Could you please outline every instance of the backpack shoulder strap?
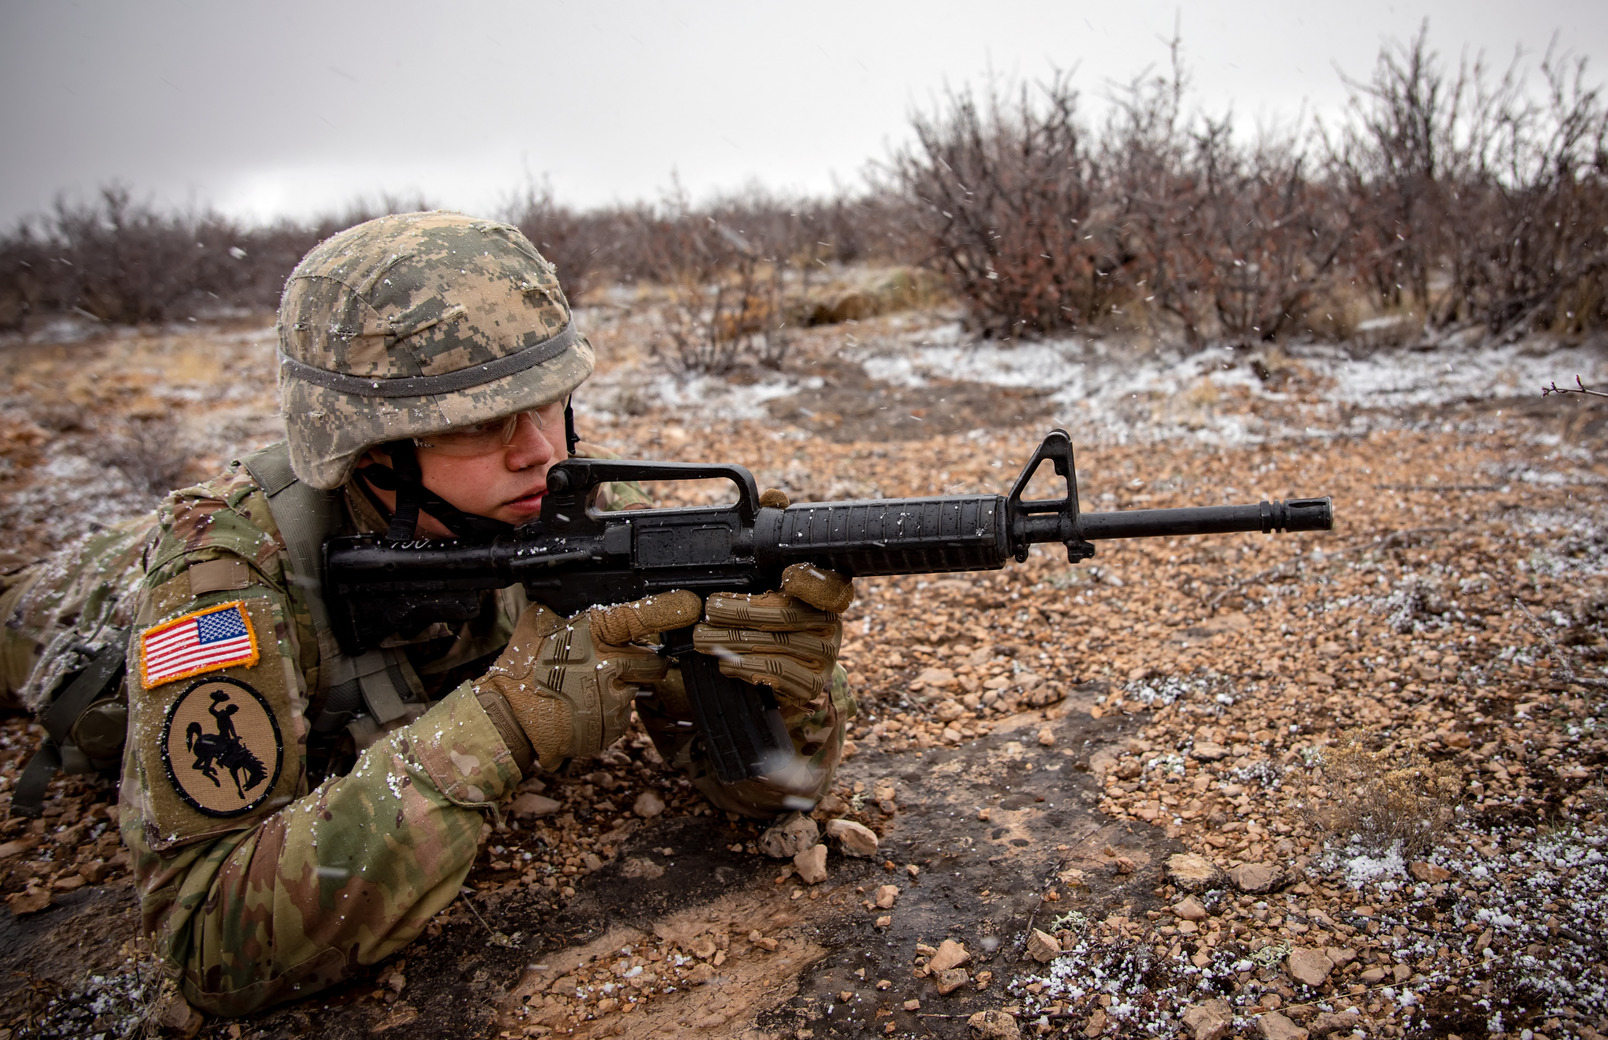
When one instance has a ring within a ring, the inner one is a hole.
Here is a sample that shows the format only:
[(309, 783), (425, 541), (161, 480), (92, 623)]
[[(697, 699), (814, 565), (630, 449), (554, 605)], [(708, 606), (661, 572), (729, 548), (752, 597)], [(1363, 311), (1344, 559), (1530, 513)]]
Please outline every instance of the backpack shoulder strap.
[(329, 617), (322, 593), (322, 543), (339, 529), (341, 520), (340, 492), (317, 489), (297, 479), (291, 467), (287, 443), (281, 441), (243, 457), (240, 461), (268, 498), (273, 517), (286, 544), (290, 565), (288, 580), (299, 592), (313, 621), (316, 631), (329, 630)]
[(405, 657), (401, 648), (376, 648), (356, 657), (344, 653), (326, 634), (331, 632), (329, 613), (322, 591), (322, 547), (325, 540), (339, 530), (343, 513), (340, 492), (316, 489), (298, 479), (290, 466), (287, 442), (279, 442), (242, 458), (241, 462), (265, 493), (291, 560), (288, 580), (303, 600), (318, 633), (328, 694), (311, 727), (318, 733), (327, 733), (346, 725), (364, 706), (379, 723), (388, 723), (406, 713), (405, 703), (418, 700), (423, 691), (415, 691), (406, 679)]

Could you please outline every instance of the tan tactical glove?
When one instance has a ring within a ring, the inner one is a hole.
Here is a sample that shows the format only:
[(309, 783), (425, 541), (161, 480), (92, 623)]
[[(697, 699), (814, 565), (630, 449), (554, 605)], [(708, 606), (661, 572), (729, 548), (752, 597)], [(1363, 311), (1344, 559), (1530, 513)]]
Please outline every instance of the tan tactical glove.
[(755, 594), (711, 593), (705, 604), (705, 622), (694, 629), (694, 645), (698, 651), (718, 657), (720, 672), (732, 678), (770, 686), (784, 705), (801, 706), (817, 701), (829, 683), (842, 639), (842, 624), (837, 615), (853, 601), (852, 580), (835, 572), (805, 564), (794, 564), (784, 571), (780, 591)]
[(567, 620), (537, 603), (525, 608), (502, 655), (476, 686), (477, 695), (496, 694), (503, 697), (543, 768), (554, 769), (566, 758), (598, 753), (620, 737), (628, 725), (637, 688), (663, 679), (669, 663), (652, 650), (631, 643), (696, 622), (702, 608), (697, 594), (677, 590), (611, 608), (594, 608)]

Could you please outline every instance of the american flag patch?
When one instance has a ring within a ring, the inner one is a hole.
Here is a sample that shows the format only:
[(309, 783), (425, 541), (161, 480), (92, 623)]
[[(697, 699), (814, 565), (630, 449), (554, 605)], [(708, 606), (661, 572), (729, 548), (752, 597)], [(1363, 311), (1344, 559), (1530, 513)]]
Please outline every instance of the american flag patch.
[(260, 656), (244, 601), (235, 601), (188, 614), (145, 631), (141, 636), (141, 684), (146, 690), (163, 683), (231, 666), (255, 664)]

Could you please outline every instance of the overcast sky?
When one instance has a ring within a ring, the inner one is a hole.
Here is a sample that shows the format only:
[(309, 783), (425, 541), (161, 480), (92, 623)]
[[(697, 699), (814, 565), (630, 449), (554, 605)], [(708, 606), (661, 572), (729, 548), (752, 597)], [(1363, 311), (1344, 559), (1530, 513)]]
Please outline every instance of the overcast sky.
[(676, 176), (696, 201), (755, 182), (778, 192), (827, 193), (836, 185), (858, 185), (865, 166), (905, 140), (911, 109), (931, 107), (947, 86), (1045, 77), (1054, 69), (1077, 67), (1076, 83), (1091, 100), (1150, 66), (1162, 67), (1176, 17), (1199, 105), (1216, 113), (1231, 106), (1245, 124), (1341, 111), (1347, 94), (1339, 72), (1366, 79), (1382, 42), (1408, 40), (1427, 16), (1433, 46), (1450, 60), (1480, 52), (1504, 67), (1518, 46), (1538, 55), (1556, 32), (1563, 46), (1590, 59), (1598, 83), (1608, 62), (1608, 3), (1549, 0), (1273, 2), (876, 2), (453, 2), (87, 2), (0, 0), (0, 225), (48, 209), (58, 195), (81, 200), (115, 179), (158, 206), (208, 206), (256, 220), (338, 211), (359, 196), (421, 194), (435, 204), (495, 215), (522, 183), (547, 181), (559, 201), (583, 207), (661, 197)]

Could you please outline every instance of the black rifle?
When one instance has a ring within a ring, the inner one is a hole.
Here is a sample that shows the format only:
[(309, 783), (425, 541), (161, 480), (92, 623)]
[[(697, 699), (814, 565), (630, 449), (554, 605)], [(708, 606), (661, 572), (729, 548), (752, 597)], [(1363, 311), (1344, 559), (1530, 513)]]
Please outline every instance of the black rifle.
[[(854, 577), (999, 569), (1010, 559), (1024, 561), (1033, 543), (1061, 542), (1073, 563), (1095, 555), (1094, 540), (1220, 533), (1331, 530), (1334, 521), (1329, 497), (1245, 505), (1080, 513), (1071, 440), (1058, 428), (1045, 438), (1007, 496), (987, 494), (809, 503), (781, 509), (760, 506), (756, 480), (744, 466), (573, 458), (551, 468), (540, 519), (491, 541), (389, 541), (378, 535), (343, 536), (326, 542), (324, 588), (337, 636), (348, 653), (363, 652), (394, 632), (411, 633), (434, 621), (468, 621), (481, 613), (481, 592), (522, 583), (529, 598), (567, 617), (594, 605), (621, 603), (666, 590), (757, 592), (777, 588), (784, 567), (804, 561)], [(773, 771), (794, 752), (771, 690), (722, 676), (715, 658), (693, 651), (690, 627), (665, 634), (664, 651), (679, 663), (699, 729), (718, 779), (725, 784)], [(590, 508), (592, 492), (606, 482), (728, 478), (737, 488), (735, 505), (605, 512)], [(1065, 498), (1023, 500), (1029, 481), (1045, 460), (1065, 482)]]

